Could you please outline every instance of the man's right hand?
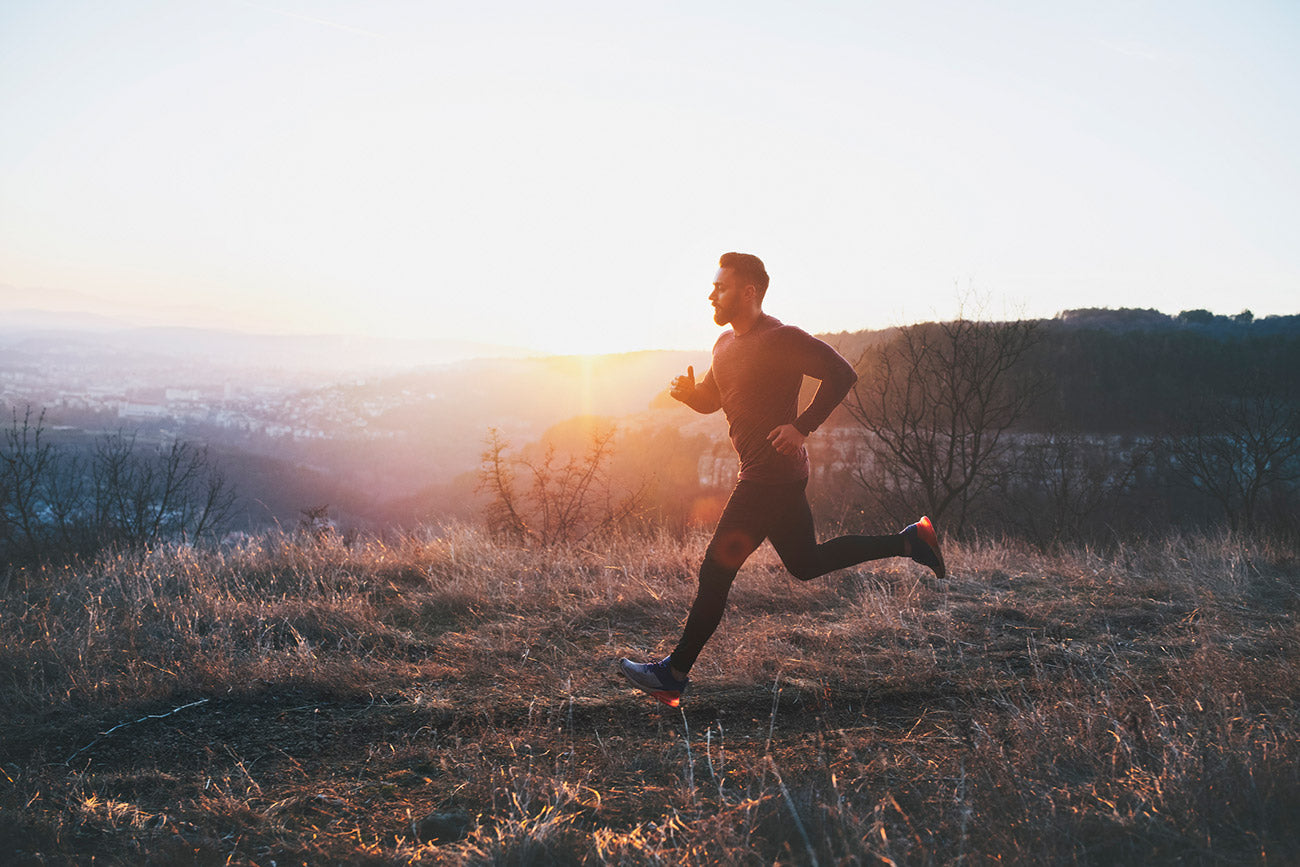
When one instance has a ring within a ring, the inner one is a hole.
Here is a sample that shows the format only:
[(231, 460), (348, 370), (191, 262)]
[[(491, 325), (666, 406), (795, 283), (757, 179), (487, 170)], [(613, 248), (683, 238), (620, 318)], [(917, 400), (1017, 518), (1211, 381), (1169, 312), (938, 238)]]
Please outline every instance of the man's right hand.
[(696, 382), (692, 366), (688, 366), (687, 373), (683, 376), (675, 377), (671, 383), (670, 392), (671, 397), (689, 405), (690, 401), (694, 397), (696, 389)]

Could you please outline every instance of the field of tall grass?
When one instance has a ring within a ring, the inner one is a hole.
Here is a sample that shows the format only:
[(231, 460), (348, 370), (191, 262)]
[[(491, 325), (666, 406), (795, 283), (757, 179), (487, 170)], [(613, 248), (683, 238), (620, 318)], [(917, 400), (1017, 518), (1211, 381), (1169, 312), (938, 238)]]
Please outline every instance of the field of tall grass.
[(175, 548), (75, 565), (0, 572), (0, 860), (7, 863), (386, 864), (959, 864), (1300, 864), (1299, 563), (1294, 548), (1225, 538), (1175, 537), (1105, 552), (1074, 550), (1048, 556), (1005, 543), (948, 545), (949, 580), (935, 581), (909, 560), (883, 561), (802, 585), (787, 576), (766, 547), (740, 573), (723, 624), (699, 661), (682, 710), (669, 709), (626, 687), (614, 667), (619, 656), (654, 659), (671, 649), (690, 601), (705, 538), (609, 538), (583, 548), (529, 550), (504, 546), (467, 526), (385, 540), (313, 541), (274, 536), (221, 552)]

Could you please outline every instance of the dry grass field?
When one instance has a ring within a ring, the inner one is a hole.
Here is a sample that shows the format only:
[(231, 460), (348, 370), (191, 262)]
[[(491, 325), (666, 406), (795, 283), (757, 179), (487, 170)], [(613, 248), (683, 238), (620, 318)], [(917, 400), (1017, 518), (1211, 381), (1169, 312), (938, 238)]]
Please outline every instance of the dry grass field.
[(697, 666), (682, 710), (668, 709), (626, 687), (614, 668), (620, 655), (650, 658), (670, 650), (691, 597), (704, 539), (612, 539), (586, 550), (527, 551), (500, 546), (468, 527), (390, 541), (306, 543), (280, 537), (224, 553), (174, 550), (65, 568), (0, 573), (0, 863), (21, 864), (735, 864), (1300, 864), (1299, 567), (1296, 550), (1217, 539), (1177, 538), (1101, 555), (1084, 550), (1047, 556), (1005, 545), (948, 546), (949, 580), (932, 582), (910, 561), (888, 561), (803, 585), (786, 576), (766, 547), (741, 572), (723, 625)]

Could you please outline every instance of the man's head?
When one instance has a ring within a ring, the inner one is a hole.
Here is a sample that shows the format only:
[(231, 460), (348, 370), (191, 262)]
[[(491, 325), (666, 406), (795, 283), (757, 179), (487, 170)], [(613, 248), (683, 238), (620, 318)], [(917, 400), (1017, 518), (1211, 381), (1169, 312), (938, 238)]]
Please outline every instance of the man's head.
[(714, 307), (714, 322), (719, 325), (731, 324), (739, 331), (744, 331), (761, 312), (761, 305), (768, 285), (769, 279), (762, 261), (756, 256), (749, 254), (730, 252), (721, 256), (710, 299)]
[(769, 283), (769, 278), (762, 260), (755, 255), (735, 252), (723, 253), (719, 260), (719, 268), (732, 269), (744, 284), (752, 284), (755, 288), (758, 300), (761, 304)]

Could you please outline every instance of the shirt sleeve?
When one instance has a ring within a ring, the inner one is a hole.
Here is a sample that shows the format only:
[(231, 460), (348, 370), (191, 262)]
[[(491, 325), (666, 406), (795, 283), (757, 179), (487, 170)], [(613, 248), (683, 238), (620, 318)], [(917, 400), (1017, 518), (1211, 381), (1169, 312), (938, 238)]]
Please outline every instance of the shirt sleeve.
[(721, 397), (719, 389), (710, 367), (702, 381), (697, 384), (694, 395), (688, 405), (698, 412), (705, 414), (715, 412), (721, 408)]
[(846, 396), (851, 388), (856, 384), (858, 377), (851, 364), (829, 345), (799, 329), (792, 327), (791, 354), (796, 360), (801, 373), (819, 381), (817, 391), (808, 406), (794, 421), (794, 427), (806, 437), (823, 424), (834, 409)]

